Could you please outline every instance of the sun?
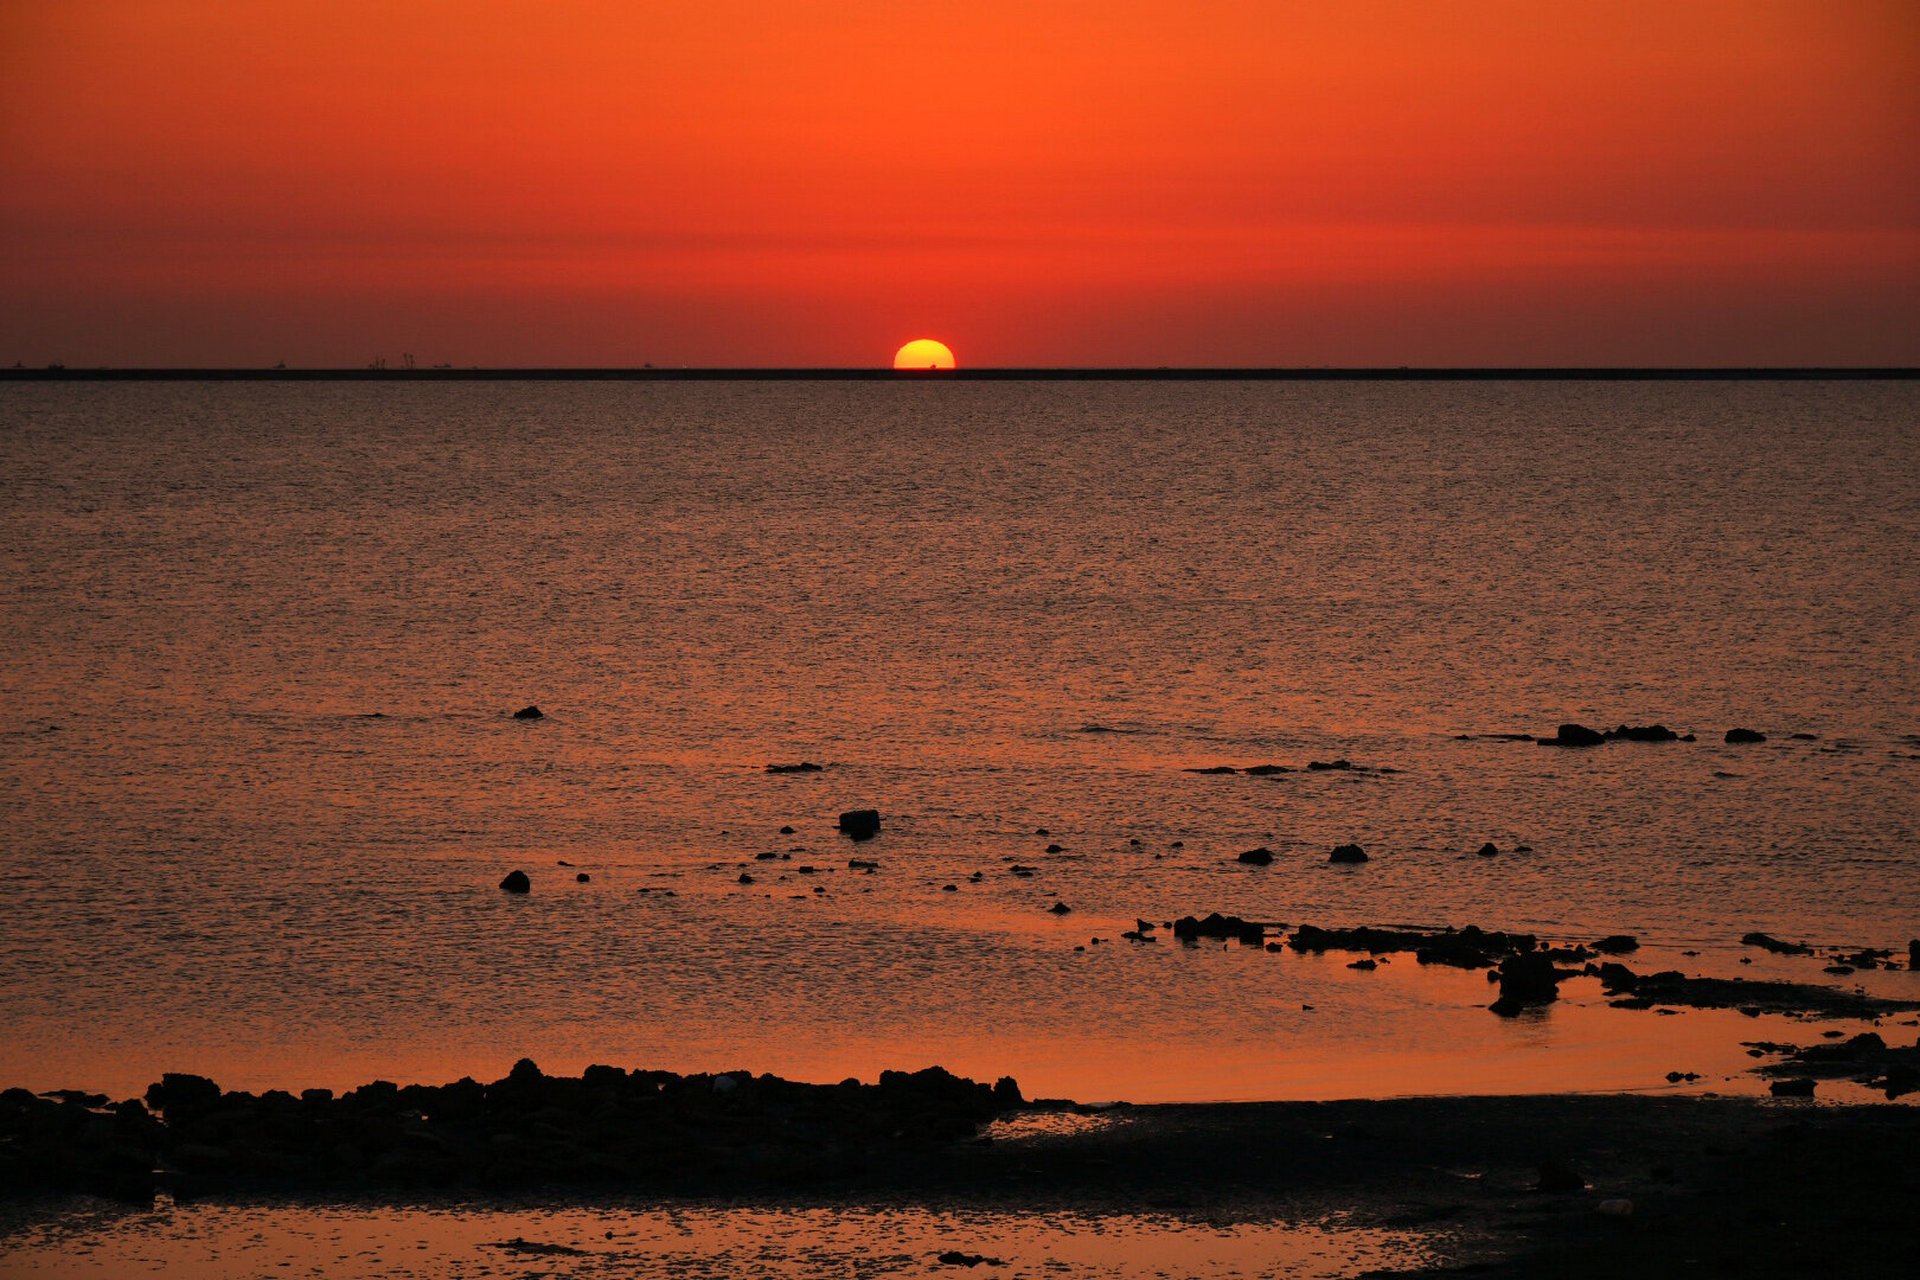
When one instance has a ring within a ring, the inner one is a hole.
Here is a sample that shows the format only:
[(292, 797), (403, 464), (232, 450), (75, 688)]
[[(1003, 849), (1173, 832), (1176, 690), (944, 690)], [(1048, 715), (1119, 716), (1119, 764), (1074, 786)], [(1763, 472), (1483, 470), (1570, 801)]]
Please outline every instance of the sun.
[(956, 367), (953, 353), (947, 345), (937, 340), (921, 338), (910, 341), (900, 347), (894, 358), (893, 368), (897, 370), (951, 370)]

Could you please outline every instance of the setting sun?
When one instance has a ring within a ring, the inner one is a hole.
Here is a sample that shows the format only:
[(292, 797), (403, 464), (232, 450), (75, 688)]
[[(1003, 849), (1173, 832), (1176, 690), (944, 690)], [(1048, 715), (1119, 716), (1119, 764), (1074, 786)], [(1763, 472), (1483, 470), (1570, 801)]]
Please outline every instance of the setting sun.
[(952, 352), (946, 344), (932, 339), (916, 339), (900, 347), (894, 358), (893, 367), (897, 370), (950, 370), (955, 368), (955, 360)]

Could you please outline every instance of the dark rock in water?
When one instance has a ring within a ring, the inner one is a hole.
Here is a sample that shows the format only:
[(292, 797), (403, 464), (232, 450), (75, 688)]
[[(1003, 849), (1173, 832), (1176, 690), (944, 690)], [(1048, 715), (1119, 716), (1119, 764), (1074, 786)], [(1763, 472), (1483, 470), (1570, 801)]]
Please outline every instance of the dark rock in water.
[(1260, 847), (1254, 849), (1243, 851), (1236, 856), (1236, 861), (1243, 864), (1262, 866), (1271, 865), (1274, 859), (1273, 853), (1265, 847)]
[(1537, 1165), (1536, 1191), (1551, 1194), (1577, 1193), (1585, 1190), (1586, 1185), (1584, 1178), (1563, 1161), (1549, 1160)]
[(744, 885), (750, 885), (755, 883), (755, 879), (750, 873), (742, 872), (737, 878), (737, 883)]
[(1346, 967), (1351, 970), (1368, 971), (1377, 970), (1378, 962), (1372, 959), (1363, 959), (1349, 963)]
[(955, 884), (950, 883), (942, 886), (942, 892), (957, 892), (959, 887)]
[(1203, 938), (1218, 939), (1233, 938), (1248, 946), (1259, 946), (1264, 943), (1265, 925), (1232, 916), (1225, 916), (1215, 912), (1202, 919), (1189, 916), (1173, 921), (1171, 928), (1176, 938), (1187, 941)]
[(1770, 1086), (1770, 1093), (1777, 1097), (1813, 1097), (1818, 1083), (1813, 1078), (1799, 1077), (1774, 1081)]
[(1290, 772), (1289, 767), (1276, 764), (1261, 764), (1245, 768), (1243, 772), (1249, 776), (1268, 776)]
[(1557, 727), (1555, 736), (1550, 738), (1544, 737), (1535, 739), (1538, 745), (1564, 747), (1587, 747), (1600, 745), (1606, 741), (1606, 734), (1577, 723), (1563, 723)]
[(1619, 740), (1639, 742), (1665, 742), (1678, 740), (1679, 734), (1661, 724), (1642, 726), (1630, 726), (1623, 724), (1617, 727), (1607, 736)]
[(1484, 931), (1473, 925), (1436, 932), (1371, 928), (1329, 929), (1302, 924), (1286, 943), (1295, 952), (1364, 951), (1374, 954), (1414, 952), (1417, 962), (1467, 968), (1487, 968), (1508, 954), (1533, 951), (1537, 944), (1533, 935)]
[(881, 829), (881, 815), (877, 809), (858, 809), (841, 813), (838, 818), (838, 830), (856, 841), (871, 839), (878, 835)]
[(1306, 767), (1309, 771), (1350, 771), (1356, 767), (1348, 760), (1343, 758), (1330, 761), (1324, 761), (1314, 760), (1309, 762)]
[(1235, 774), (1239, 771), (1234, 767), (1225, 765), (1209, 767), (1192, 767), (1182, 770), (1190, 773), (1212, 775), (1228, 775)]
[(1491, 976), (1498, 981), (1500, 994), (1490, 1008), (1500, 1016), (1512, 1016), (1527, 1007), (1557, 1001), (1557, 983), (1570, 974), (1560, 972), (1546, 954), (1534, 951), (1513, 954), (1502, 960)]
[(871, 872), (879, 869), (879, 864), (875, 861), (853, 858), (848, 861), (848, 869)]
[(590, 882), (591, 878), (590, 874), (583, 872), (578, 872), (575, 877), (577, 883), (586, 883)]
[(937, 1255), (936, 1261), (944, 1265), (973, 1268), (982, 1265), (998, 1267), (1007, 1265), (1004, 1260), (980, 1254), (971, 1254), (958, 1250), (950, 1250)]
[(779, 828), (778, 833), (784, 835), (790, 835), (795, 834), (795, 829), (790, 825), (784, 825)]
[(1037, 827), (1034, 832), (1035, 836), (1045, 837), (1051, 834), (1049, 829), (1045, 827)]
[(1328, 862), (1338, 864), (1353, 864), (1364, 863), (1371, 860), (1360, 845), (1352, 843), (1338, 845), (1331, 851)]
[(1911, 970), (1920, 971), (1920, 939), (1912, 939), (1908, 945), (1908, 965)]
[(1591, 944), (1593, 950), (1605, 954), (1614, 955), (1630, 953), (1637, 950), (1639, 945), (1636, 938), (1631, 935), (1610, 935)]
[(1489, 857), (1498, 855), (1499, 851), (1498, 847), (1492, 842), (1486, 842), (1477, 850), (1478, 856)]
[(813, 773), (823, 771), (824, 766), (811, 762), (803, 761), (792, 764), (769, 763), (765, 767), (765, 771), (770, 774), (784, 774)]
[(1051, 914), (1062, 915), (1070, 913), (1072, 908), (1061, 902), (1056, 901), (1048, 910)]
[(1728, 744), (1749, 744), (1764, 743), (1768, 739), (1764, 733), (1744, 728), (1734, 728), (1727, 731), (1724, 736), (1724, 742)]
[(499, 883), (499, 888), (505, 892), (517, 894), (526, 894), (530, 892), (530, 880), (526, 873), (520, 870), (514, 870), (506, 875)]
[(517, 720), (535, 720), (544, 718), (544, 713), (535, 705), (530, 705), (513, 713), (513, 717)]
[(1056, 854), (1065, 852), (1064, 847), (1056, 843), (1053, 843), (1046, 846), (1044, 851), (1049, 854)]
[(1758, 947), (1775, 954), (1796, 955), (1810, 955), (1814, 949), (1807, 945), (1784, 942), (1764, 932), (1754, 931), (1743, 935), (1741, 939), (1742, 944)]

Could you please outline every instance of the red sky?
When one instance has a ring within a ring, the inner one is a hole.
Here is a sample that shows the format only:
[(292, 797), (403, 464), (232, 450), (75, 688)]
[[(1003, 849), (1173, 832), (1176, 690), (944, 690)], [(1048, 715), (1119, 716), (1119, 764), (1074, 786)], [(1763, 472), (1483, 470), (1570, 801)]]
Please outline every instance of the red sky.
[(472, 364), (884, 364), (907, 337), (944, 338), (964, 364), (1920, 363), (1920, 5), (1911, 0), (1063, 1), (694, 0), (5, 0), (0, 5), (0, 364), (362, 364), (377, 356)]

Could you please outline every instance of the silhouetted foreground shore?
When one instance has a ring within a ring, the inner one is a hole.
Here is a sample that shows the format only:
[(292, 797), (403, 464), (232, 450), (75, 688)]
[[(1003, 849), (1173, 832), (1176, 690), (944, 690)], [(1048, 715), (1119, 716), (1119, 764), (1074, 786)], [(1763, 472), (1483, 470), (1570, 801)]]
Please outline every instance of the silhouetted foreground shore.
[(1338, 1212), (1346, 1223), (1431, 1233), (1461, 1273), (1492, 1276), (1773, 1275), (1865, 1273), (1920, 1256), (1908, 1215), (1920, 1182), (1920, 1109), (1896, 1106), (1829, 1106), (1793, 1101), (1621, 1096), (1442, 1098), (1344, 1102), (1090, 1107), (1024, 1100), (1011, 1079), (990, 1087), (936, 1070), (884, 1074), (877, 1084), (806, 1085), (744, 1073), (688, 1076), (596, 1066), (577, 1078), (548, 1077), (526, 1061), (501, 1081), (431, 1087), (372, 1084), (342, 1095), (226, 1092), (199, 1076), (169, 1075), (140, 1100), (111, 1104), (96, 1095), (0, 1093), (0, 1185), (14, 1201), (87, 1193), (125, 1200), (273, 1195), (416, 1199), (538, 1188), (578, 1197), (751, 1197), (814, 1205), (922, 1201), (1004, 1212), (1152, 1212), (1226, 1221), (1298, 1220)]

